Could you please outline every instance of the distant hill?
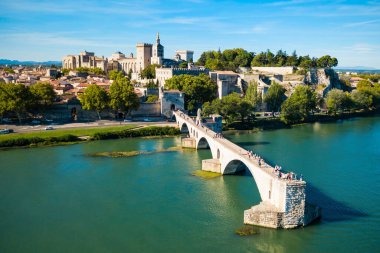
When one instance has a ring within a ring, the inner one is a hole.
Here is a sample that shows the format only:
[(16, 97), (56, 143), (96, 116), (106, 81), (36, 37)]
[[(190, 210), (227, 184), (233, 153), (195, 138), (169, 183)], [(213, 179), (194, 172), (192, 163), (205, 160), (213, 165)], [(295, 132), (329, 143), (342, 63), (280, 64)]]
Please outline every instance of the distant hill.
[(14, 60), (4, 59), (0, 59), (0, 65), (43, 65), (48, 66), (53, 65), (53, 64), (57, 66), (61, 66), (61, 61), (47, 61), (43, 62), (29, 61), (22, 61)]
[(360, 66), (357, 66), (353, 67), (336, 67), (333, 69), (338, 70), (344, 72), (349, 72), (366, 73), (380, 73), (380, 69), (378, 69), (371, 67)]

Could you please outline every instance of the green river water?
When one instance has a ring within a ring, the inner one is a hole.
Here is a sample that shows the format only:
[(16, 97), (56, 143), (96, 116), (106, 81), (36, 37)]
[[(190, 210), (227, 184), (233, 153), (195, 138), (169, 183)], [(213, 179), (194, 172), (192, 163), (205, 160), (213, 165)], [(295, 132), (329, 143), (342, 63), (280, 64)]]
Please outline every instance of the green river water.
[(258, 235), (240, 237), (233, 232), (243, 224), (243, 211), (261, 200), (255, 183), (250, 174), (225, 176), (207, 180), (190, 175), (193, 171), (201, 168), (201, 160), (212, 157), (209, 150), (164, 152), (123, 158), (89, 157), (89, 153), (105, 151), (152, 151), (180, 145), (180, 138), (150, 139), (127, 139), (91, 142), (82, 144), (42, 148), (8, 150), (0, 152), (0, 253), (17, 252), (188, 252), (346, 252), (380, 252), (380, 117), (347, 120), (328, 124), (309, 124), (287, 129), (246, 134), (235, 134), (227, 137), (234, 142), (259, 154), (272, 163), (302, 175), (308, 184), (309, 201), (323, 207), (323, 216), (320, 221), (304, 228), (293, 230), (276, 230), (257, 227)]

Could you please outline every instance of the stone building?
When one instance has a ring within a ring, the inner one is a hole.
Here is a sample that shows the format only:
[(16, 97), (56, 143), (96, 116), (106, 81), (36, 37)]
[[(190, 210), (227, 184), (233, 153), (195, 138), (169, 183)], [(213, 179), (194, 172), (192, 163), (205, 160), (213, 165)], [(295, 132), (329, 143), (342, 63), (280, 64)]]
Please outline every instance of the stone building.
[(211, 80), (215, 82), (217, 84), (218, 90), (218, 98), (221, 99), (221, 98), (230, 94), (234, 92), (239, 93), (243, 93), (242, 80), (237, 73), (236, 73), (232, 71), (214, 71), (209, 73)]
[(175, 58), (178, 62), (180, 60), (188, 62), (193, 61), (193, 57), (194, 51), (186, 50), (178, 50), (177, 49)]
[(159, 32), (156, 36), (156, 41), (155, 45), (147, 43), (137, 43), (136, 48), (136, 56), (132, 53), (128, 56), (120, 52), (113, 53), (109, 59), (102, 57), (98, 57), (92, 52), (82, 52), (78, 55), (69, 55), (65, 56), (62, 60), (62, 64), (63, 68), (70, 69), (75, 69), (79, 67), (84, 67), (93, 68), (98, 67), (105, 71), (115, 70), (122, 71), (126, 73), (130, 72), (139, 74), (145, 68), (151, 64), (163, 64), (164, 54), (164, 47), (160, 43)]
[(83, 52), (82, 52), (78, 55), (69, 55), (65, 56), (62, 60), (62, 67), (66, 69), (75, 69), (80, 67), (95, 68), (99, 68), (106, 72), (107, 68), (107, 61), (108, 60), (103, 57), (99, 57), (95, 56), (94, 52), (90, 52), (85, 51)]
[(173, 111), (178, 110), (183, 110), (185, 109), (185, 105), (184, 101), (185, 93), (182, 92), (177, 90), (166, 90), (164, 91), (161, 87), (159, 94), (160, 99), (161, 103), (161, 115), (165, 116), (170, 119), (173, 115)]
[(112, 54), (108, 59), (103, 57), (98, 57), (92, 52), (82, 52), (78, 55), (67, 55), (62, 60), (62, 66), (67, 69), (74, 70), (79, 67), (84, 67), (93, 68), (98, 67), (107, 72), (113, 70), (122, 71), (127, 74), (131, 72), (132, 74), (132, 79), (139, 79), (139, 75), (143, 69), (152, 64), (157, 64), (167, 68), (170, 67), (175, 69), (173, 70), (163, 70), (160, 79), (162, 84), (167, 79), (175, 75), (183, 74), (198, 75), (201, 73), (209, 74), (207, 70), (194, 70), (178, 69), (178, 65), (183, 61), (190, 61), (193, 57), (193, 51), (187, 50), (180, 50), (176, 51), (176, 59), (164, 59), (164, 47), (161, 43), (159, 33), (156, 33), (156, 40), (155, 44), (143, 43), (136, 43), (136, 55), (132, 53), (128, 55), (118, 51)]

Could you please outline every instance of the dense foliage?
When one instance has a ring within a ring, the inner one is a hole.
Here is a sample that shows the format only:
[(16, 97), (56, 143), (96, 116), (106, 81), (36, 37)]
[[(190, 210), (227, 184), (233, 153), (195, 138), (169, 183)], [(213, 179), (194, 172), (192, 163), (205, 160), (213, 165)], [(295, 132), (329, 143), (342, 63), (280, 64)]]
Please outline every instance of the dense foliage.
[(98, 75), (105, 75), (105, 71), (104, 71), (100, 68), (96, 67), (94, 68), (82, 67), (78, 67), (80, 68), (76, 68), (76, 72), (77, 71), (81, 73), (93, 74)]
[(80, 141), (80, 140), (77, 136), (71, 135), (62, 135), (64, 136), (54, 137), (44, 138), (36, 137), (32, 137), (26, 138), (24, 137), (13, 139), (4, 140), (0, 141), (0, 146), (1, 148), (18, 146), (27, 146), (40, 144), (43, 145), (57, 144), (60, 143), (71, 142)]
[(105, 132), (95, 133), (92, 139), (96, 140), (115, 139), (121, 138), (138, 137), (151, 136), (155, 136), (178, 135), (180, 132), (178, 128), (172, 127), (159, 127), (151, 126), (153, 127), (149, 127), (133, 130), (125, 130), (109, 132)]
[(41, 83), (37, 83), (31, 86), (26, 86), (22, 84), (4, 83), (0, 83), (0, 116), (1, 116), (8, 112), (12, 112), (16, 114), (21, 123), (21, 115), (27, 112), (31, 112), (35, 110), (45, 109), (52, 104), (56, 96), (55, 92), (50, 84)]
[(95, 84), (93, 84), (88, 87), (87, 88), (81, 96), (79, 96), (80, 101), (84, 110), (94, 110), (97, 112), (99, 120), (101, 119), (100, 112), (108, 107), (110, 99), (108, 94), (104, 88), (99, 86)]
[(108, 76), (110, 80), (115, 80), (119, 78), (123, 78), (125, 76), (123, 72), (122, 71), (112, 70), (110, 72), (109, 70)]
[(148, 95), (147, 98), (146, 102), (149, 103), (153, 103), (158, 101), (159, 97), (156, 95)]
[(311, 68), (315, 67), (324, 68), (330, 68), (338, 65), (338, 61), (336, 58), (326, 55), (319, 58), (312, 58), (308, 55), (299, 57), (295, 51), (289, 56), (286, 51), (280, 50), (275, 54), (269, 50), (256, 54), (240, 48), (236, 49), (227, 49), (222, 52), (218, 51), (209, 51), (203, 52), (198, 60), (197, 64), (213, 70), (230, 70), (234, 71), (239, 67), (247, 67), (251, 66), (264, 67), (271, 67), (294, 66), (306, 68)]
[(154, 79), (156, 76), (156, 70), (155, 72), (156, 67), (160, 67), (160, 65), (154, 64), (150, 64), (152, 65), (148, 65), (145, 69), (142, 70), (141, 74), (141, 78), (152, 79)]
[(238, 119), (244, 122), (246, 118), (250, 118), (253, 111), (253, 104), (241, 98), (239, 94), (233, 93), (225, 96), (221, 99), (216, 99), (211, 102), (204, 103), (203, 108), (203, 113), (206, 117), (211, 114), (221, 114), (228, 124), (229, 124)]
[(185, 106), (188, 110), (193, 111), (201, 107), (205, 102), (209, 102), (213, 100), (216, 96), (217, 87), (215, 83), (213, 83), (208, 75), (202, 74), (198, 76), (184, 75), (174, 76), (166, 81), (165, 86), (166, 89), (173, 89), (182, 91), (186, 93), (185, 100)]
[(270, 86), (267, 92), (264, 97), (264, 101), (267, 103), (269, 108), (272, 112), (279, 111), (280, 107), (282, 103), (285, 99), (285, 88), (283, 87), (279, 84), (275, 82), (273, 82)]
[(123, 112), (129, 116), (132, 110), (138, 110), (140, 103), (140, 101), (137, 95), (134, 91), (134, 87), (133, 86), (128, 79), (124, 77), (125, 78), (119, 78), (114, 81), (110, 87), (110, 94), (109, 92), (110, 100), (110, 107), (115, 110)]
[(249, 83), (246, 92), (244, 99), (252, 105), (255, 110), (257, 110), (262, 104), (262, 96), (261, 92), (258, 92), (258, 84), (255, 82), (251, 82), (253, 83)]
[(213, 70), (235, 70), (239, 67), (249, 67), (252, 60), (254, 54), (247, 51), (241, 48), (234, 49), (227, 49), (222, 52), (218, 51), (209, 51), (203, 52), (197, 62), (197, 64)]
[(315, 92), (308, 86), (296, 86), (295, 90), (291, 96), (282, 103), (281, 108), (281, 115), (282, 119), (285, 123), (290, 124), (305, 121), (313, 110), (315, 110), (317, 103), (317, 96)]

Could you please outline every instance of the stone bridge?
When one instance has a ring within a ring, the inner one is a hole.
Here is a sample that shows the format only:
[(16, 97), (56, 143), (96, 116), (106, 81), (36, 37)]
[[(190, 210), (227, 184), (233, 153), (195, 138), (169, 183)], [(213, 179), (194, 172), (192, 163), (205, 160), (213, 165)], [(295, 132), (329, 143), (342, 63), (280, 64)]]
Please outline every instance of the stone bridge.
[(306, 182), (302, 180), (281, 179), (274, 171), (274, 168), (268, 164), (264, 162), (259, 163), (258, 159), (248, 155), (248, 151), (226, 139), (220, 137), (213, 131), (206, 127), (198, 120), (193, 119), (181, 111), (175, 111), (174, 114), (177, 125), (181, 131), (188, 133), (189, 137), (182, 140), (184, 146), (191, 147), (198, 149), (203, 148), (210, 148), (212, 155), (212, 159), (202, 160), (202, 170), (217, 172), (223, 174), (233, 174), (244, 169), (248, 169), (252, 175), (261, 196), (261, 203), (252, 207), (244, 212), (244, 223), (274, 228), (293, 228), (306, 225), (312, 221), (320, 215), (320, 208), (311, 205), (307, 205), (305, 201), (306, 197)]

